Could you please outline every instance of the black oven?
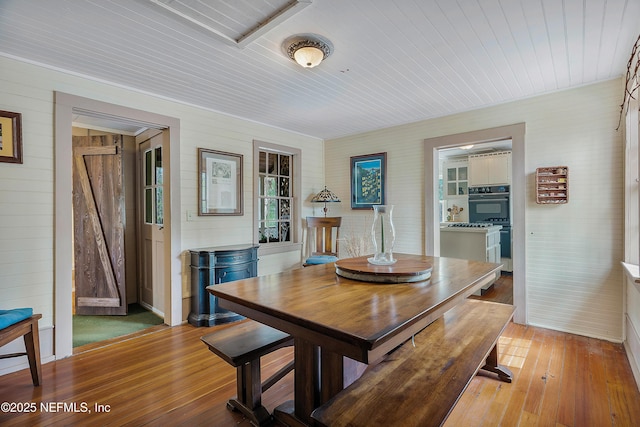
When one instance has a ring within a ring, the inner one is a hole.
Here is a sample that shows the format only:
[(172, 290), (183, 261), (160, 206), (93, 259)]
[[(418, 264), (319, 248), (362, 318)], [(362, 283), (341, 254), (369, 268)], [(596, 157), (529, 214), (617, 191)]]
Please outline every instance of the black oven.
[(493, 186), (470, 187), (468, 200), (469, 206), (469, 222), (492, 223), (496, 225), (502, 225), (501, 236), (501, 257), (506, 258), (511, 258), (511, 228), (510, 187), (507, 185)]
[(509, 186), (503, 185), (498, 186), (470, 187), (468, 200), (469, 204), (469, 222), (490, 222), (499, 225), (511, 225), (510, 210), (510, 199)]

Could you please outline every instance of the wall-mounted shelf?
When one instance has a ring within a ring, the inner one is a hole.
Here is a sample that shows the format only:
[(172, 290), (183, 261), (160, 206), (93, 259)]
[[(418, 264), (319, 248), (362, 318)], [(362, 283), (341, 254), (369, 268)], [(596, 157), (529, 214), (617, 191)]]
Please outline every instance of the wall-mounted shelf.
[(568, 173), (568, 166), (555, 166), (553, 167), (542, 167), (536, 169), (536, 203), (541, 204), (564, 204), (568, 202), (568, 192), (569, 188)]

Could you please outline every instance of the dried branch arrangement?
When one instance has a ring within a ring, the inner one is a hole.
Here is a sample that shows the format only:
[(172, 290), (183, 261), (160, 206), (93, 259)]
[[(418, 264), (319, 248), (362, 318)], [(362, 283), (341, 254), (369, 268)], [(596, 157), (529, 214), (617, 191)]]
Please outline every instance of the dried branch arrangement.
[(371, 233), (370, 226), (366, 220), (364, 220), (362, 231), (356, 231), (352, 229), (347, 232), (345, 237), (342, 239), (342, 248), (344, 248), (347, 253), (348, 257), (357, 257), (366, 255), (371, 253)]
[(623, 102), (621, 106), (620, 116), (617, 130), (619, 129), (622, 122), (622, 119), (626, 113), (631, 99), (635, 99), (634, 93), (640, 88), (640, 76), (639, 72), (640, 66), (640, 36), (639, 36), (632, 49), (630, 57), (627, 66), (626, 78), (624, 92)]

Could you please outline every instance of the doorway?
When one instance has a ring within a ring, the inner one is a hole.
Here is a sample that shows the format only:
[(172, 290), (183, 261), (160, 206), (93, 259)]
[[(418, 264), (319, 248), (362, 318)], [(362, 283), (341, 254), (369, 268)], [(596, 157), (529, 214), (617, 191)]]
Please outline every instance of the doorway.
[(162, 287), (165, 296), (163, 311), (165, 323), (171, 326), (180, 324), (182, 320), (182, 289), (180, 255), (180, 221), (171, 222), (171, 217), (180, 219), (180, 174), (179, 149), (180, 145), (179, 120), (174, 118), (59, 92), (55, 92), (55, 237), (54, 241), (55, 261), (54, 275), (55, 295), (54, 326), (56, 359), (67, 357), (73, 354), (72, 319), (72, 271), (73, 223), (70, 211), (72, 204), (72, 124), (78, 116), (85, 116), (102, 123), (106, 121), (155, 129), (166, 129), (164, 140), (163, 161), (165, 166), (164, 179), (164, 198), (163, 202), (165, 242), (162, 255), (164, 261)]
[(440, 254), (440, 229), (439, 178), (439, 150), (444, 149), (464, 146), (470, 144), (480, 144), (488, 142), (511, 139), (512, 143), (512, 190), (513, 220), (512, 234), (513, 242), (512, 260), (513, 272), (513, 299), (516, 310), (514, 317), (516, 323), (526, 324), (527, 318), (526, 301), (525, 226), (526, 186), (525, 163), (525, 123), (511, 125), (426, 139), (424, 140), (425, 155), (424, 163), (426, 168), (425, 183), (425, 254), (437, 256)]
[[(163, 260), (144, 257), (144, 232), (149, 226), (137, 212), (145, 207), (145, 200), (139, 201), (145, 191), (139, 187), (143, 181), (138, 176), (149, 176), (155, 191), (149, 201), (154, 221), (162, 224), (162, 209), (156, 209), (156, 205), (162, 205), (162, 161), (161, 156), (162, 130), (140, 132), (139, 127), (120, 126), (120, 129), (111, 129), (117, 122), (101, 121), (85, 116), (75, 116), (73, 126), (73, 218), (74, 228), (73, 251), (73, 353), (83, 351), (89, 343), (91, 349), (98, 347), (100, 342), (136, 333), (163, 323), (163, 287), (156, 284), (162, 281), (162, 275), (155, 276), (156, 286), (142, 274), (138, 275), (137, 271), (162, 271)], [(156, 138), (152, 168), (153, 174), (138, 171), (145, 166), (144, 155), (140, 155), (141, 144), (149, 145), (150, 135)], [(160, 297), (144, 300), (145, 290), (155, 291)]]
[(138, 194), (136, 206), (138, 211), (137, 220), (137, 263), (138, 267), (137, 282), (137, 299), (142, 306), (150, 310), (160, 313), (164, 307), (164, 289), (157, 285), (163, 282), (164, 266), (164, 212), (163, 208), (164, 190), (163, 139), (163, 132), (158, 130), (150, 130), (136, 136), (137, 167), (136, 176)]

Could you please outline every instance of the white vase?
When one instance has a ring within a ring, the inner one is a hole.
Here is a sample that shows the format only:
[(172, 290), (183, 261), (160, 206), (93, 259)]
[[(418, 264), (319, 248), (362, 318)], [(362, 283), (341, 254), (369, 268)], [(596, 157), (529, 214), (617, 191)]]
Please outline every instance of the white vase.
[(369, 263), (380, 265), (388, 265), (397, 262), (393, 257), (393, 249), (395, 241), (395, 230), (393, 222), (393, 205), (374, 205), (374, 218), (371, 231), (372, 241), (375, 253), (373, 257), (368, 259)]

